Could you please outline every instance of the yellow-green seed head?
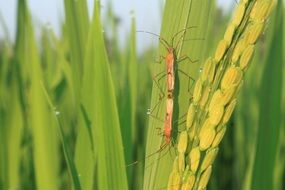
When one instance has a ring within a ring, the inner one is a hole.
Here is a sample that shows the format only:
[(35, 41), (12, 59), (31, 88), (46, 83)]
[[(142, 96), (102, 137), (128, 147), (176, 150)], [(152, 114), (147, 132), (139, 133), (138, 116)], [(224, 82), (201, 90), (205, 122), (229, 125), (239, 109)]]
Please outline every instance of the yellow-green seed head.
[(265, 20), (267, 16), (272, 3), (271, 1), (261, 0), (260, 1), (256, 1), (256, 2), (250, 14), (250, 18), (255, 21), (263, 21)]
[(209, 148), (211, 145), (213, 141), (216, 134), (215, 129), (211, 128), (206, 128), (208, 129), (201, 130), (199, 134), (199, 141), (200, 139), (199, 146), (201, 151), (203, 151)]
[(238, 86), (235, 93), (234, 97), (236, 97), (239, 93), (242, 88), (244, 81), (242, 80)]
[(188, 135), (186, 131), (183, 131), (180, 135), (177, 147), (178, 152), (184, 154), (187, 148), (188, 142)]
[(213, 82), (215, 75), (216, 67), (217, 63), (213, 58), (212, 61), (213, 65), (212, 65), (210, 70), (209, 73), (208, 78), (208, 82), (211, 83)]
[(235, 99), (233, 100), (232, 100), (230, 104), (226, 107), (225, 112), (225, 113), (222, 120), (222, 124), (226, 124), (229, 120), (233, 112), (236, 105), (236, 99)]
[(249, 29), (246, 31), (245, 35), (245, 39), (247, 44), (255, 44), (259, 37), (261, 35), (264, 28), (264, 23), (262, 22), (255, 22), (254, 24), (253, 22), (253, 26), (252, 24)]
[(192, 147), (195, 147), (199, 145), (199, 137), (196, 135), (195, 134), (194, 140), (192, 142)]
[(193, 188), (195, 180), (195, 175), (192, 174), (188, 176), (182, 185), (182, 186), (181, 190), (191, 190)]
[(241, 82), (243, 75), (243, 74), (240, 68), (238, 68), (240, 67), (230, 66), (226, 71), (221, 82), (221, 89), (224, 90), (225, 90), (232, 87), (233, 86), (237, 86)]
[(225, 126), (226, 125), (218, 125), (216, 128), (217, 133), (222, 130)]
[(245, 39), (242, 39), (238, 41), (234, 49), (231, 59), (232, 64), (234, 64), (235, 65), (237, 61), (238, 61), (243, 50), (247, 47), (247, 43)]
[(236, 91), (237, 86), (236, 88), (236, 86), (233, 86), (227, 89), (222, 91), (222, 95), (223, 95), (221, 100), (221, 104), (225, 106), (226, 105), (231, 101)]
[(235, 14), (232, 21), (232, 24), (236, 26), (239, 26), (244, 16), (245, 10), (245, 4), (243, 2), (239, 3), (239, 4), (236, 11), (235, 10)]
[(227, 41), (223, 39), (223, 40), (220, 41), (216, 50), (215, 55), (215, 61), (218, 62), (221, 60), (229, 46), (229, 45), (228, 41)]
[(197, 127), (197, 123), (195, 121), (190, 129), (189, 134), (189, 141), (193, 141), (193, 140), (195, 136)]
[(211, 90), (210, 86), (206, 86), (202, 93), (202, 96), (199, 104), (201, 109), (202, 108), (203, 108), (207, 102), (208, 100), (209, 95)]
[(213, 79), (214, 72), (213, 72), (215, 69), (215, 64), (216, 64), (212, 58), (211, 57), (207, 59), (203, 68), (203, 69), (201, 77), (202, 81), (204, 81), (208, 80), (210, 83)]
[(200, 169), (200, 171), (203, 171), (211, 165), (212, 165), (212, 164), (214, 161), (218, 152), (218, 148), (213, 148), (207, 151), (205, 156), (202, 162)]
[(212, 166), (210, 166), (202, 173), (198, 187), (199, 190), (202, 189), (206, 188), (207, 185), (212, 171)]
[(209, 119), (209, 118), (205, 120), (200, 130), (200, 133), (202, 130), (211, 129), (209, 128), (214, 129), (215, 127), (215, 125), (211, 124), (210, 120)]
[(199, 147), (195, 147), (197, 148), (193, 148), (190, 153), (189, 156), (190, 170), (194, 173), (196, 173), (197, 170), (199, 165), (200, 159), (200, 151)]
[(225, 40), (230, 44), (232, 41), (234, 33), (235, 33), (236, 27), (235, 25), (231, 23), (232, 24), (228, 24), (230, 25), (228, 26), (224, 35), (224, 40)]
[(223, 116), (224, 112), (224, 106), (220, 104), (215, 106), (210, 110), (209, 108), (209, 120), (210, 124), (215, 125), (213, 126), (217, 126), (220, 122)]
[(191, 104), (189, 107), (187, 114), (187, 118), (186, 123), (187, 130), (189, 130), (192, 126), (194, 120), (196, 109), (194, 105), (195, 104)]
[(212, 142), (212, 147), (218, 147), (218, 146), (220, 143), (222, 139), (223, 138), (226, 131), (226, 127), (224, 126), (217, 134), (214, 139), (213, 144)]
[(269, 8), (268, 9), (267, 13), (265, 17), (268, 18), (269, 16), (276, 6), (277, 2), (277, 0), (272, 0)]
[(184, 171), (185, 167), (185, 157), (184, 153), (179, 153), (178, 156), (178, 165), (179, 173), (182, 173)]
[(244, 51), (241, 56), (240, 61), (240, 67), (242, 70), (246, 70), (248, 67), (254, 52), (254, 45), (249, 45)]
[(250, 14), (250, 18), (252, 18), (257, 17), (255, 15), (257, 14), (256, 11), (257, 13), (260, 5), (260, 1), (256, 1), (254, 4), (253, 8), (251, 10)]
[(201, 79), (198, 79), (195, 85), (194, 91), (193, 94), (193, 101), (195, 104), (198, 103), (199, 99), (200, 101), (202, 90), (202, 83)]
[[(181, 178), (184, 183), (187, 178), (187, 176), (188, 176), (193, 173), (189, 170), (189, 166), (190, 165), (186, 164), (186, 160), (185, 163), (186, 166), (183, 173), (181, 174)], [(189, 158), (185, 156), (183, 156), (186, 158)]]
[(168, 182), (168, 190), (179, 190), (181, 185), (181, 178), (179, 172), (173, 172), (173, 170), (170, 174)]
[(214, 93), (211, 99), (209, 106), (209, 110), (211, 110), (216, 106), (221, 105), (221, 100), (223, 96), (223, 95), (220, 89), (217, 89)]

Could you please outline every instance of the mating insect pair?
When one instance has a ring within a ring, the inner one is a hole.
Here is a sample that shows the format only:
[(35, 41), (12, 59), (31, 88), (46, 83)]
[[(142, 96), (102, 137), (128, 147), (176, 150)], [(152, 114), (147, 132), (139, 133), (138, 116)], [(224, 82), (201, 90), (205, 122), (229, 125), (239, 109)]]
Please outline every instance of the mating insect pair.
[[(195, 80), (191, 77), (185, 72), (177, 67), (177, 63), (179, 63), (185, 60), (189, 60), (189, 62), (194, 63), (198, 60), (193, 60), (189, 57), (185, 55), (181, 56), (177, 58), (179, 44), (183, 42), (183, 38), (187, 30), (192, 29), (197, 27), (196, 26), (190, 27), (181, 30), (172, 36), (170, 43), (159, 35), (146, 31), (136, 31), (151, 34), (158, 37), (161, 44), (165, 47), (166, 51), (166, 56), (161, 56), (157, 62), (162, 64), (164, 60), (165, 68), (166, 69), (153, 76), (154, 85), (158, 88), (160, 93), (158, 102), (146, 113), (159, 122), (163, 123), (163, 131), (160, 127), (160, 134), (164, 137), (164, 141), (161, 145), (159, 149), (145, 156), (145, 158), (149, 158), (158, 153), (164, 150), (168, 145), (174, 145), (173, 134), (173, 124), (178, 124), (180, 118), (177, 119), (177, 121), (173, 120), (174, 108), (174, 99), (177, 97), (174, 97), (176, 71), (179, 72), (188, 78), (187, 90), (189, 94), (191, 87), (190, 82), (192, 81), (194, 85)], [(154, 111), (158, 109), (159, 105), (163, 102), (164, 99), (166, 99), (165, 106), (166, 104), (164, 119), (159, 118), (157, 115), (154, 115)], [(160, 83), (161, 79), (166, 78), (166, 93)], [(183, 33), (179, 38), (176, 45), (174, 47), (174, 41), (177, 36), (182, 33)], [(126, 166), (128, 167), (140, 163), (140, 161), (137, 161)], [(189, 40), (204, 40), (202, 39), (186, 39)], [(186, 114), (181, 117), (182, 119)]]
[[(157, 62), (161, 63), (164, 59), (165, 65), (165, 70), (159, 73), (153, 77), (154, 84), (157, 86), (160, 91), (159, 101), (155, 104), (153, 108), (148, 111), (148, 114), (152, 117), (164, 123), (163, 131), (162, 129), (161, 133), (165, 139), (164, 144), (160, 145), (160, 149), (148, 156), (150, 156), (156, 153), (161, 151), (172, 142), (173, 136), (173, 132), (172, 132), (174, 121), (173, 122), (174, 104), (174, 99), (175, 81), (176, 71), (177, 71), (184, 75), (188, 78), (188, 92), (189, 90), (190, 82), (195, 80), (185, 72), (177, 67), (177, 63), (181, 62), (184, 60), (189, 60), (192, 64), (198, 61), (194, 61), (187, 56), (182, 56), (179, 58), (177, 58), (177, 53), (180, 43), (182, 43), (185, 32), (189, 29), (196, 28), (194, 27), (189, 27), (176, 33), (171, 39), (171, 43), (169, 43), (163, 38), (158, 35), (151, 33), (152, 32), (140, 31), (141, 32), (148, 33), (159, 37), (159, 40), (166, 49), (168, 53), (164, 56), (160, 56), (160, 60)], [(165, 116), (163, 120), (158, 118), (157, 116), (152, 113), (157, 109), (164, 99), (166, 99), (165, 106), (166, 104)], [(167, 92), (164, 92), (160, 82), (166, 76), (166, 86)], [(184, 33), (180, 37), (175, 47), (173, 43), (176, 37), (182, 33)]]

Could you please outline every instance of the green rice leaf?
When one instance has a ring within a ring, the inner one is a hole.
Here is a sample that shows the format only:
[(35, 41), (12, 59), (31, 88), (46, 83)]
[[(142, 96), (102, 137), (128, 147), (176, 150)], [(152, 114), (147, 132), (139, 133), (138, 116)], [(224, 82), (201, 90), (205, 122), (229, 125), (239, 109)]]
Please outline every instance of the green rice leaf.
[[(136, 46), (136, 25), (133, 17), (132, 23), (128, 45), (127, 49), (125, 54), (127, 59), (119, 66), (125, 70), (121, 72), (123, 85), (121, 89), (118, 90), (120, 94), (117, 100), (118, 101), (119, 109), (120, 124), (122, 133), (123, 143), (125, 148), (124, 152), (125, 154), (125, 158), (127, 165), (134, 162), (134, 157), (133, 159), (135, 149), (134, 148), (134, 144), (137, 138), (136, 133), (137, 128), (135, 123), (137, 102), (136, 103), (137, 95), (137, 73)], [(134, 167), (127, 167), (128, 178), (130, 186), (133, 181), (133, 176), (134, 178), (133, 171)]]
[(268, 56), (267, 56), (260, 89), (260, 107), (259, 126), (257, 144), (254, 165), (252, 183), (251, 189), (257, 190), (273, 189), (273, 173), (276, 162), (276, 157), (278, 149), (279, 135), (281, 131), (281, 105), (282, 85), (283, 67), (282, 63), (284, 63), (283, 55), (284, 51), (283, 47), (283, 28), (282, 1), (279, 1), (275, 14), (274, 23), (274, 30), (269, 48)]
[(20, 187), (20, 176), (18, 171), (20, 170), (21, 147), (21, 141), (23, 133), (24, 122), (21, 104), (20, 105), (19, 99), (18, 86), (15, 81), (16, 77), (16, 75), (13, 81), (12, 89), (8, 90), (11, 92), (11, 97), (9, 98), (9, 102), (11, 102), (8, 109), (10, 113), (14, 113), (8, 116), (8, 120), (5, 127), (7, 130), (7, 134), (6, 132), (7, 137), (5, 139), (7, 140), (5, 144), (7, 145), (8, 171), (8, 189), (12, 189), (14, 188), (16, 189)]
[(18, 171), (20, 170), (21, 148), (21, 139), (23, 132), (24, 122), (22, 108), (20, 100), (19, 86), (17, 82), (19, 76), (15, 62), (11, 57), (12, 48), (10, 48), (10, 44), (7, 37), (3, 45), (2, 54), (0, 57), (0, 92), (0, 137), (1, 141), (0, 150), (0, 182), (0, 189), (17, 189), (20, 185), (20, 175)]
[(28, 97), (27, 97), (29, 109), (29, 123), (31, 128), (33, 140), (33, 158), (36, 182), (37, 189), (58, 189), (58, 167), (55, 166), (58, 164), (57, 156), (57, 141), (56, 130), (51, 121), (51, 115), (49, 114), (47, 104), (45, 100), (44, 94), (41, 88), (41, 84), (44, 80), (40, 63), (40, 59), (34, 35), (30, 14), (26, 5), (26, 1), (22, 0), (19, 0), (18, 9), (19, 10), (18, 21), (19, 24), (17, 40), (20, 43), (17, 47), (17, 61), (26, 72), (23, 77), (29, 81), (29, 86), (25, 86), (28, 90)]
[(94, 181), (94, 169), (95, 163), (97, 160), (97, 156), (98, 152), (94, 150), (94, 145), (93, 134), (92, 123), (83, 105), (81, 105), (81, 110), (79, 120), (79, 127), (76, 145), (76, 157), (75, 155), (76, 165), (80, 177), (80, 181), (82, 188), (83, 189), (87, 190), (89, 189), (93, 189)]
[(52, 101), (46, 89), (42, 83), (42, 89), (44, 93), (50, 108), (51, 113), (53, 116), (53, 118), (56, 122), (58, 133), (59, 134), (65, 159), (73, 182), (74, 188), (75, 190), (79, 190), (81, 189), (79, 180), (79, 176), (74, 163), (67, 145), (68, 143), (63, 131), (63, 126), (60, 115), (60, 111), (56, 109), (56, 108), (52, 102)]
[(95, 170), (96, 182), (94, 185), (96, 189), (128, 189), (127, 185), (126, 168), (124, 158), (123, 149), (116, 103), (115, 98), (114, 87), (112, 81), (110, 69), (105, 48), (99, 14), (99, 4), (95, 3), (93, 19), (89, 34), (85, 57), (85, 68), (83, 81), (82, 98), (82, 104), (86, 112), (86, 114), (90, 120), (93, 132), (94, 148), (97, 153), (97, 157), (95, 165)]
[(78, 85), (75, 86), (79, 87), (82, 76), (83, 68), (84, 56), (87, 37), (89, 25), (88, 14), (88, 12), (86, 0), (75, 0), (77, 1), (69, 0), (64, 0), (66, 18), (67, 30), (68, 39), (70, 47), (71, 55), (71, 62), (72, 68), (74, 75), (74, 83)]
[[(184, 102), (190, 102), (191, 97), (190, 88), (194, 81), (191, 78), (198, 76), (200, 64), (203, 54), (203, 40), (201, 40), (205, 35), (207, 27), (207, 22), (209, 14), (210, 2), (193, 0), (189, 1), (185, 0), (180, 1), (168, 0), (165, 6), (161, 32), (161, 37), (169, 43), (172, 44), (175, 49), (178, 60), (188, 55), (192, 62), (199, 61), (193, 64), (188, 58), (182, 61), (177, 64), (174, 97), (173, 134), (172, 136), (175, 143), (177, 133), (180, 127), (185, 127), (185, 124), (180, 125), (177, 123), (183, 123), (183, 116), (187, 111), (189, 105)], [(151, 102), (151, 119), (150, 118), (146, 149), (146, 156), (144, 180), (144, 189), (149, 189), (166, 188), (169, 174), (172, 167), (173, 158), (175, 157), (174, 152), (169, 146), (160, 151), (161, 147), (165, 145), (165, 138), (158, 134), (158, 127), (162, 133), (163, 131), (163, 123), (165, 111), (165, 98), (159, 102), (159, 96), (162, 94), (156, 85), (153, 85), (153, 89)], [(161, 60), (161, 64), (156, 64), (154, 71), (155, 75), (166, 70), (165, 69), (164, 60)], [(158, 57), (167, 55), (166, 48), (160, 43), (159, 48)], [(165, 94), (166, 95), (165, 77), (161, 79), (160, 87)], [(173, 41), (171, 40), (175, 35), (177, 36)], [(182, 31), (187, 32), (184, 36)], [(179, 69), (183, 72), (178, 72)]]

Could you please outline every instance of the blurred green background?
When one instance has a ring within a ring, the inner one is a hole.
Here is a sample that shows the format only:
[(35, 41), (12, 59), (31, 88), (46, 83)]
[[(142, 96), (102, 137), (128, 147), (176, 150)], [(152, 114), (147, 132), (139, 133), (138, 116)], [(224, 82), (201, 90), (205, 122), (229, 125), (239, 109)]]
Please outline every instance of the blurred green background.
[[(157, 46), (152, 46), (137, 54), (137, 39), (146, 34), (137, 33), (136, 18), (130, 16), (131, 24), (130, 30), (125, 36), (123, 48), (119, 43), (121, 36), (118, 35), (118, 16), (114, 13), (111, 2), (105, 9), (105, 14), (99, 17), (100, 5), (96, 2), (93, 15), (89, 20), (86, 0), (64, 0), (65, 19), (61, 24), (61, 35), (56, 35), (52, 27), (44, 25), (37, 34), (26, 0), (17, 0), (17, 27), (15, 41), (11, 40), (6, 21), (0, 17), (0, 28), (5, 35), (0, 41), (0, 189), (143, 189), (145, 147), (148, 125), (147, 111), (150, 107), (152, 87), (152, 77), (157, 74), (153, 69), (157, 55)], [(285, 47), (284, 6), (280, 1), (267, 26), (267, 30), (260, 41), (240, 95), (238, 106), (230, 123), (214, 168), (208, 189), (261, 189), (263, 180), (272, 182), (273, 189), (280, 190), (285, 189), (285, 79), (284, 75), (285, 63), (284, 57)], [(218, 41), (223, 35), (228, 22), (231, 17), (231, 12), (225, 14), (216, 4), (211, 3), (211, 18), (208, 22), (207, 33), (204, 38), (208, 45), (204, 49), (207, 56), (212, 54)], [(109, 36), (103, 31), (103, 27), (108, 31)]]

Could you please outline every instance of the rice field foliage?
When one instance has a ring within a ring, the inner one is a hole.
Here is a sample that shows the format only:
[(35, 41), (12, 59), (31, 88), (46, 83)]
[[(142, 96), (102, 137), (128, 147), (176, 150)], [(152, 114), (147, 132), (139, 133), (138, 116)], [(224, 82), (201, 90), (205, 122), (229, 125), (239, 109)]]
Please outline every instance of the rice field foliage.
[[(11, 37), (4, 20), (0, 12), (0, 28), (5, 36), (0, 41), (0, 189), (147, 189), (234, 189), (284, 189), (284, 156), (285, 139), (284, 116), (285, 101), (284, 52), (285, 37), (284, 4), (279, 0), (275, 10), (271, 0), (242, 0), (234, 4), (232, 12), (223, 13), (215, 1), (199, 0), (182, 1), (167, 0), (164, 5), (158, 47), (150, 47), (138, 55), (137, 50), (137, 37), (151, 38), (150, 34), (138, 32), (136, 20), (132, 12), (128, 18), (132, 23), (123, 46), (119, 44), (119, 18), (113, 10), (111, 0), (103, 7), (95, 1), (93, 16), (89, 18), (86, 0), (69, 1), (64, 0), (64, 18), (59, 36), (55, 34), (52, 28), (44, 25), (38, 31), (26, 0), (17, 0), (17, 30), (14, 42)], [(166, 139), (163, 135), (167, 92), (164, 57), (167, 53), (165, 41), (174, 48), (176, 57), (175, 66), (175, 81), (172, 131), (170, 144), (165, 144)], [(234, 92), (226, 86), (234, 83)], [(102, 15), (101, 9), (106, 9), (106, 15)], [(269, 18), (271, 7), (273, 12)]]

